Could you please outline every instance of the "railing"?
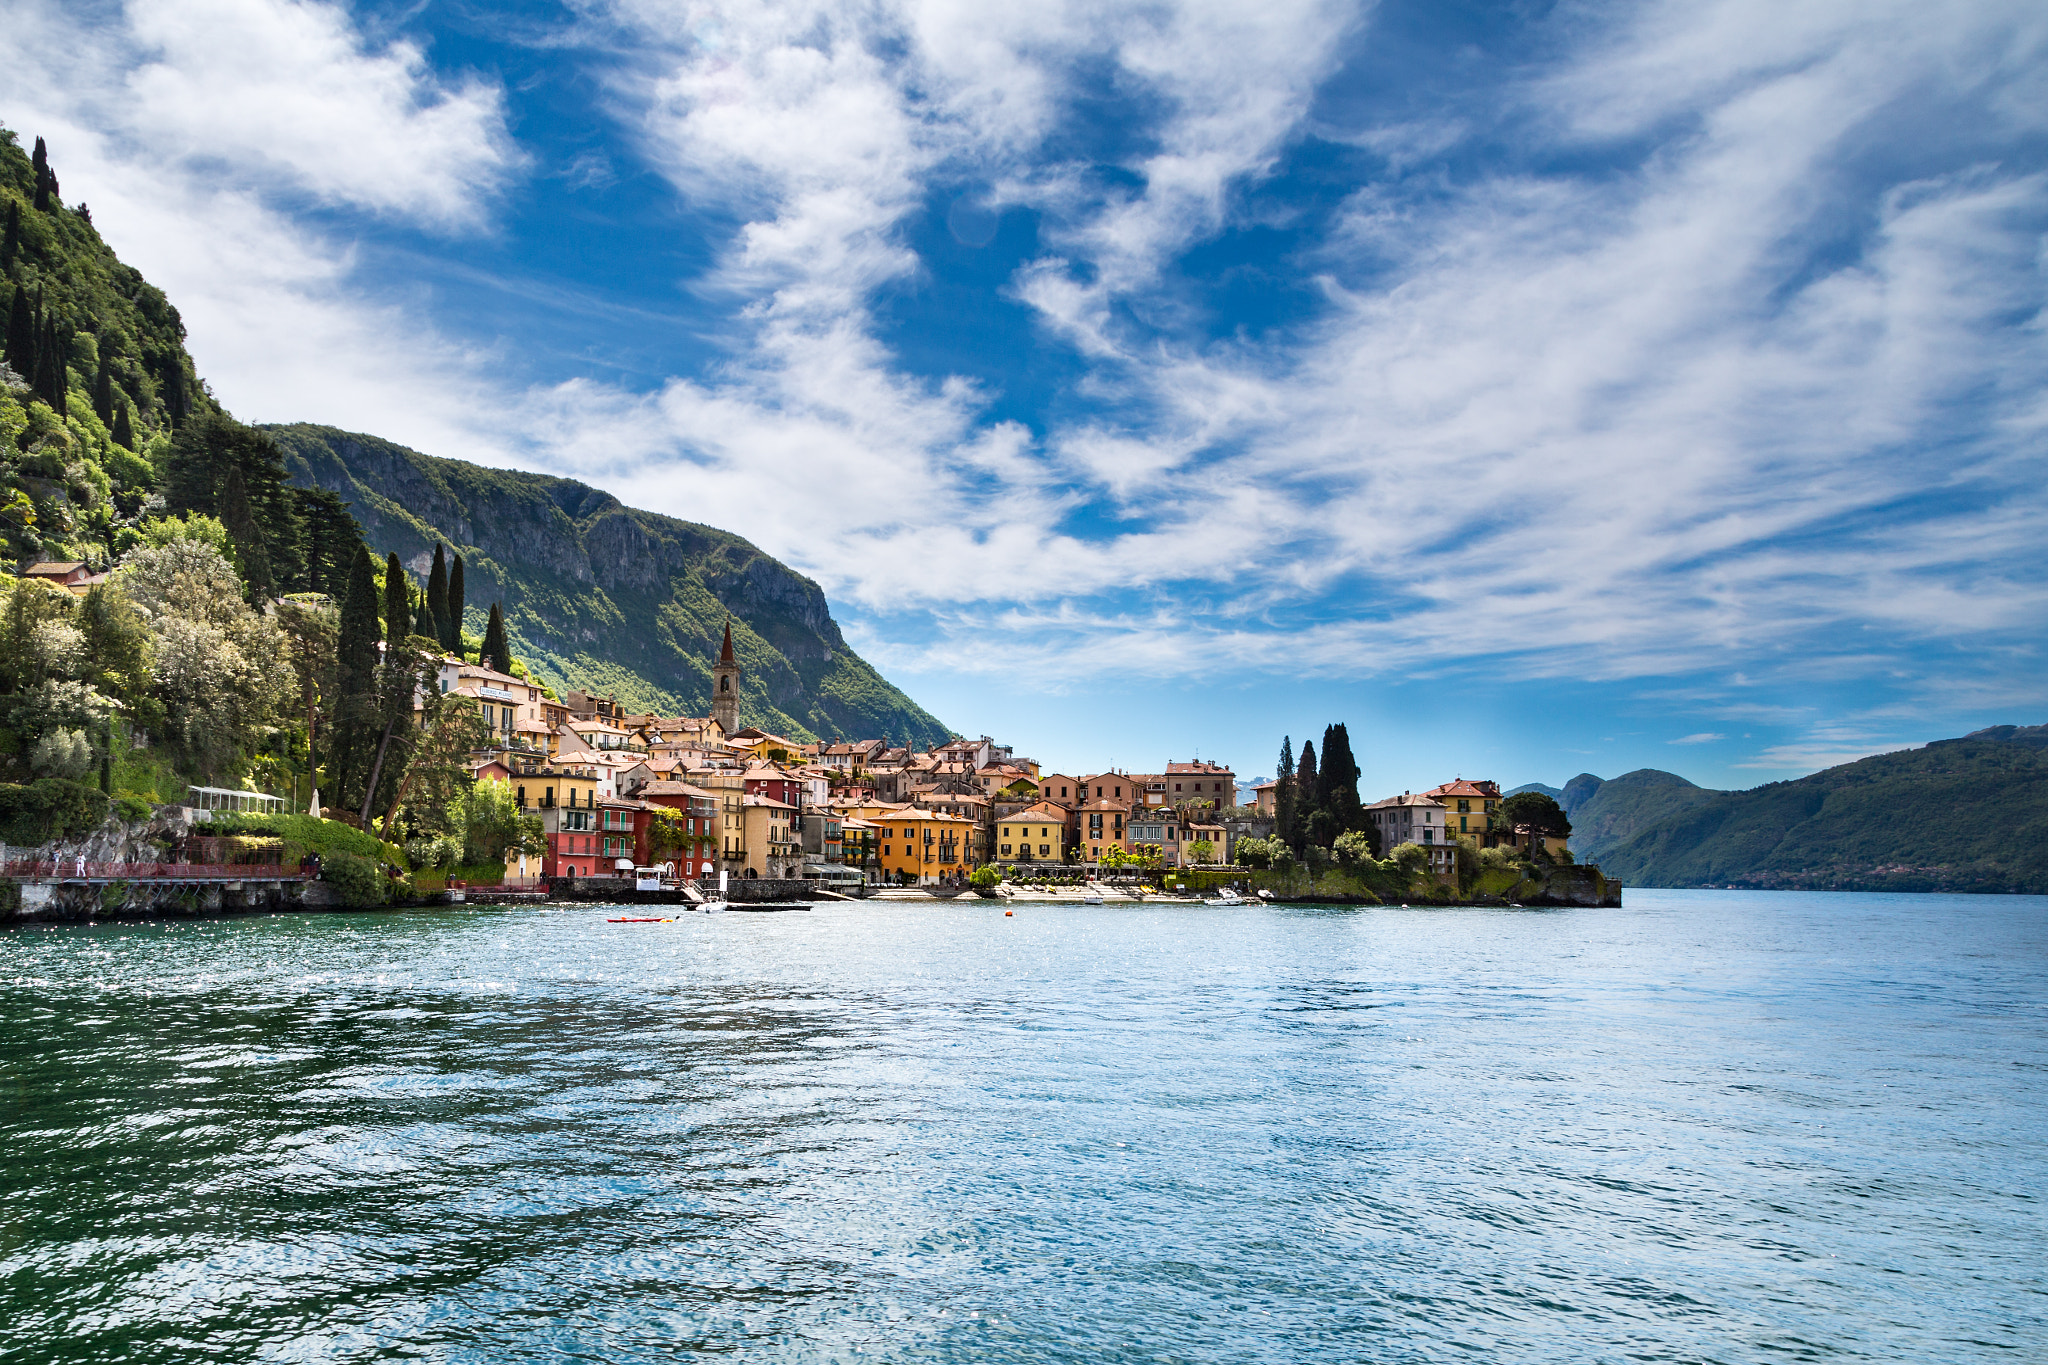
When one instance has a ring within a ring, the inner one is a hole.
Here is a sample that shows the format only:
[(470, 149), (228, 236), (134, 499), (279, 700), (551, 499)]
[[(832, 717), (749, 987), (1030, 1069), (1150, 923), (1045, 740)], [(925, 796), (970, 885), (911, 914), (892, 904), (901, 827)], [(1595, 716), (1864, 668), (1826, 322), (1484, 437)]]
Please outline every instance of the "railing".
[(0, 874), (11, 877), (104, 880), (307, 880), (312, 874), (303, 867), (262, 864), (129, 863), (65, 860), (12, 860), (0, 865)]

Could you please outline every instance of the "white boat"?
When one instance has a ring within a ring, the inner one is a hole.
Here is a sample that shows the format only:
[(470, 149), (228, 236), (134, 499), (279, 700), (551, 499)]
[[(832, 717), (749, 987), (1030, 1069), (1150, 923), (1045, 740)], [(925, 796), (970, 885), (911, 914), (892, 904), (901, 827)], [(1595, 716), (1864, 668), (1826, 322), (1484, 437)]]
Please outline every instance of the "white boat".
[(721, 913), (729, 909), (728, 895), (728, 872), (722, 869), (719, 873), (719, 896), (715, 899), (704, 902), (699, 908), (705, 913)]
[(1093, 892), (1089, 892), (1082, 897), (1083, 903), (1087, 904), (1098, 905), (1106, 903), (1103, 895)]
[(1216, 896), (1205, 901), (1205, 904), (1215, 906), (1234, 906), (1248, 904), (1247, 900), (1233, 891), (1225, 890)]

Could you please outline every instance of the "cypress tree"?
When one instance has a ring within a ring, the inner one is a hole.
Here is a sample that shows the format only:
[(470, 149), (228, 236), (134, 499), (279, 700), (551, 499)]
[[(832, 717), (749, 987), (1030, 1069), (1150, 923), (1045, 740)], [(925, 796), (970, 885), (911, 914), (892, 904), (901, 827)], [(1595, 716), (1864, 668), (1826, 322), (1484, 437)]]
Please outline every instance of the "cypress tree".
[(336, 699), (329, 734), (329, 804), (346, 810), (357, 804), (367, 765), (366, 749), (375, 745), (377, 712), (375, 690), (379, 638), (378, 603), (373, 567), (367, 548), (358, 544), (347, 574), (347, 585), (338, 626), (336, 664)]
[(439, 623), (433, 616), (425, 591), (421, 590), (417, 596), (415, 622), (412, 633), (426, 638), (439, 640), (441, 632)]
[(412, 617), (408, 595), (408, 580), (396, 553), (388, 553), (385, 570), (384, 613), (387, 643), (394, 653), (412, 631)]
[(1295, 835), (1296, 798), (1294, 772), (1295, 765), (1290, 736), (1284, 737), (1276, 771), (1275, 802), (1276, 815), (1274, 835), (1292, 848), (1297, 841)]
[(496, 602), (492, 604), (480, 654), (480, 661), (497, 672), (509, 674), (511, 659), (500, 607)]
[(1364, 828), (1363, 808), (1357, 790), (1359, 770), (1352, 753), (1347, 725), (1337, 722), (1326, 729), (1319, 777), (1318, 808), (1328, 816), (1334, 832), (1331, 837)]
[(431, 613), (438, 626), (435, 638), (446, 644), (448, 616), (447, 569), (443, 546), (437, 542), (427, 585), (427, 602)]
[(9, 198), (4, 238), (0, 242), (0, 270), (10, 270), (20, 250), (20, 202)]
[(461, 634), (464, 610), (464, 560), (459, 554), (454, 556), (447, 583), (447, 613), (442, 619), (443, 634), (441, 638), (447, 649), (459, 657), (463, 650)]
[(37, 395), (61, 417), (65, 414), (67, 406), (65, 399), (68, 377), (59, 339), (53, 319), (44, 315), (37, 346), (38, 364), (34, 384)]
[(111, 435), (115, 443), (132, 451), (137, 449), (130, 413), (130, 405), (124, 401), (117, 408)]
[(1316, 795), (1318, 788), (1318, 776), (1315, 750), (1312, 742), (1305, 740), (1301, 747), (1295, 774), (1295, 831), (1298, 842), (1297, 855), (1305, 857), (1307, 846), (1313, 839), (1312, 821), (1317, 812)]
[(160, 399), (170, 424), (174, 427), (184, 423), (189, 411), (186, 396), (183, 367), (178, 357), (173, 353), (164, 363)]
[(34, 206), (38, 212), (47, 212), (50, 207), (53, 179), (49, 170), (46, 144), (44, 139), (38, 135), (32, 157), (32, 165), (35, 173)]
[(15, 288), (8, 318), (6, 336), (7, 362), (25, 380), (33, 382), (37, 369), (36, 345), (38, 329), (26, 285)]
[(103, 424), (111, 428), (113, 424), (113, 403), (111, 374), (105, 352), (102, 348), (94, 380), (93, 391), (93, 405), (95, 413)]

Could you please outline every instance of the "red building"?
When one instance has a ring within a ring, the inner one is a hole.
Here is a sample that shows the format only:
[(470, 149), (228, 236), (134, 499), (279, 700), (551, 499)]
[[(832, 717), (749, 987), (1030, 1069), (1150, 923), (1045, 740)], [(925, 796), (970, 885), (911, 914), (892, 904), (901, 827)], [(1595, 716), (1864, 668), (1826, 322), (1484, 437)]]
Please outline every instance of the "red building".
[(804, 786), (800, 776), (771, 765), (756, 765), (748, 768), (744, 775), (744, 795), (761, 796), (794, 807), (801, 808)]
[(687, 783), (655, 780), (640, 787), (637, 801), (617, 803), (636, 807), (635, 858), (641, 866), (653, 864), (648, 833), (657, 807), (675, 810), (681, 818), (686, 842), (682, 849), (663, 858), (674, 863), (679, 875), (698, 876), (713, 871), (720, 847), (719, 813), (721, 805), (717, 794)]

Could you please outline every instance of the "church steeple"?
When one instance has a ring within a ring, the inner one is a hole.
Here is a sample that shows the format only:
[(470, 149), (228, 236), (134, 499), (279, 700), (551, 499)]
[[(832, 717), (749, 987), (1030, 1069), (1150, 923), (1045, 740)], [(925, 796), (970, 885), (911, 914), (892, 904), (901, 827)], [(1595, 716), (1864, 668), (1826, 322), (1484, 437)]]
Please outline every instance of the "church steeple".
[(718, 660), (713, 669), (713, 690), (710, 716), (718, 723), (725, 735), (735, 734), (739, 730), (738, 705), (742, 671), (734, 655), (729, 619), (725, 627), (723, 643)]

